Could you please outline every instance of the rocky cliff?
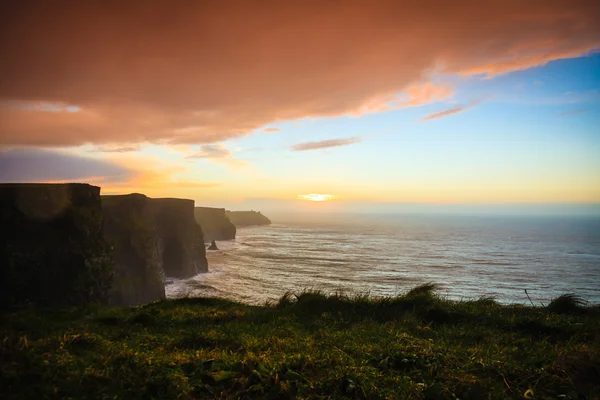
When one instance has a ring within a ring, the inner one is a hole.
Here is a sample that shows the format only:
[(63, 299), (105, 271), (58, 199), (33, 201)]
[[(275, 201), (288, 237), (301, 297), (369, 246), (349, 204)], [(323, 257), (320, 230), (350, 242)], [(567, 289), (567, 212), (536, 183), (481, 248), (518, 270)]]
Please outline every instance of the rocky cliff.
[(214, 240), (230, 240), (235, 239), (236, 229), (235, 225), (231, 223), (227, 216), (224, 208), (199, 207), (195, 207), (194, 212), (195, 219), (201, 226), (204, 236), (204, 240), (207, 244)]
[(271, 221), (265, 216), (261, 212), (251, 211), (226, 211), (226, 214), (229, 219), (236, 227), (240, 227), (256, 225), (270, 225)]
[(194, 218), (194, 200), (176, 199), (152, 199), (140, 194), (100, 197), (100, 188), (85, 184), (0, 184), (0, 308), (29, 303), (44, 305), (79, 305), (97, 303), (125, 306), (137, 305), (165, 298), (164, 276), (183, 278), (190, 277), (208, 270), (202, 230)]
[(30, 303), (45, 305), (77, 305), (106, 302), (114, 273), (110, 249), (103, 235), (100, 188), (86, 184), (0, 184), (0, 306)]
[(154, 211), (149, 198), (141, 194), (131, 194), (114, 196), (101, 196), (102, 208), (104, 216), (104, 231), (106, 238), (113, 248), (113, 257), (115, 265), (115, 272), (114, 283), (109, 296), (109, 304), (117, 306), (131, 306), (143, 304), (165, 298), (164, 277), (162, 262), (162, 249), (156, 225)]
[(162, 256), (162, 265), (165, 275), (169, 277), (187, 278), (208, 270), (202, 229), (196, 222), (194, 218), (194, 201), (186, 199), (163, 198), (161, 199), (151, 199), (151, 204), (154, 215)]

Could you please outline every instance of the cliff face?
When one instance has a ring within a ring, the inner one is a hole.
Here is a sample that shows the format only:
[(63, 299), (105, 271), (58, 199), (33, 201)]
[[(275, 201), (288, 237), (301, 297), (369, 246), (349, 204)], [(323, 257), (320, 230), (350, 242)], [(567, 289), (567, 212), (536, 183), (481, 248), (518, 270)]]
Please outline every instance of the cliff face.
[(169, 277), (187, 278), (208, 270), (202, 229), (196, 222), (194, 218), (194, 201), (185, 199), (162, 198), (164, 199), (151, 199), (151, 205), (155, 219), (160, 246), (162, 253), (162, 265), (165, 275)]
[(134, 306), (165, 298), (164, 277), (162, 266), (162, 255), (153, 210), (150, 204), (151, 200), (143, 194), (130, 194), (115, 196), (101, 196), (102, 208), (104, 216), (104, 231), (106, 238), (112, 246), (115, 269), (114, 283), (109, 296), (109, 304), (117, 306)]
[(114, 272), (110, 249), (103, 236), (100, 188), (85, 184), (0, 184), (0, 307), (30, 302), (42, 305), (76, 305), (107, 302)]
[(236, 228), (226, 216), (225, 209), (221, 208), (199, 207), (195, 207), (194, 212), (195, 219), (201, 227), (204, 235), (204, 242), (209, 243), (213, 240), (230, 240), (235, 239)]
[(152, 199), (140, 194), (100, 197), (100, 188), (86, 184), (0, 184), (0, 308), (27, 303), (64, 306), (100, 303), (123, 306), (137, 305), (165, 298), (164, 276), (184, 278), (208, 271), (202, 229), (194, 220), (194, 200), (174, 199)]
[(226, 211), (226, 214), (229, 219), (236, 227), (240, 227), (256, 225), (270, 225), (271, 221), (265, 216), (259, 212), (253, 211)]

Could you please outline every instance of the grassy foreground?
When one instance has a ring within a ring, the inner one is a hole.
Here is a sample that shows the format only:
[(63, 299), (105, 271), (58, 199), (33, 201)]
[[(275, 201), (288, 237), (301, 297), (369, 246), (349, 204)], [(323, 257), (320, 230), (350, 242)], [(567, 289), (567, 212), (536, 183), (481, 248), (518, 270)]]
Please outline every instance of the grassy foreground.
[(600, 392), (600, 306), (584, 307), (575, 296), (562, 296), (547, 307), (503, 306), (490, 299), (455, 302), (436, 297), (434, 285), (423, 285), (400, 297), (379, 299), (307, 292), (285, 296), (276, 304), (259, 307), (219, 299), (205, 298), (164, 301), (132, 309), (24, 310), (0, 316), (0, 398), (5, 399), (88, 399), (163, 398), (167, 399), (226, 398), (404, 398), (447, 399), (530, 398), (597, 399)]

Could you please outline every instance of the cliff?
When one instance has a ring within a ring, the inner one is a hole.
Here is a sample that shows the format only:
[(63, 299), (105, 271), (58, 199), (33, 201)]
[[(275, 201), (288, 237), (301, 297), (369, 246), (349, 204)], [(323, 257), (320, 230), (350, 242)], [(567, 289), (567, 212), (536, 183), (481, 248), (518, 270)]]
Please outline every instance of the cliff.
[(256, 225), (270, 225), (271, 221), (265, 216), (259, 212), (253, 211), (226, 211), (226, 214), (229, 219), (236, 227), (240, 227)]
[(185, 278), (208, 270), (202, 230), (194, 220), (194, 200), (174, 199), (152, 199), (140, 194), (100, 197), (100, 188), (86, 184), (0, 184), (0, 299), (0, 308), (27, 303), (66, 306), (100, 303), (123, 306), (137, 305), (165, 298), (164, 276)]
[(0, 271), (0, 306), (4, 307), (29, 302), (41, 305), (78, 305), (107, 302), (114, 272), (110, 249), (103, 236), (100, 188), (86, 184), (0, 184)]
[(165, 276), (183, 278), (191, 277), (201, 272), (208, 272), (208, 267), (202, 229), (196, 222), (194, 218), (194, 201), (186, 199), (163, 198), (159, 199), (151, 199), (150, 203), (153, 211), (160, 247), (162, 251), (162, 266)]
[(101, 196), (102, 209), (104, 216), (104, 231), (106, 238), (113, 248), (113, 257), (115, 265), (115, 272), (114, 283), (109, 296), (109, 304), (117, 306), (134, 306), (165, 298), (164, 278), (160, 241), (156, 226), (153, 208), (150, 204), (151, 200), (143, 194), (130, 194), (114, 196)]
[(201, 227), (204, 235), (204, 240), (206, 244), (214, 240), (230, 240), (235, 239), (236, 229), (235, 225), (231, 223), (227, 216), (224, 208), (195, 207), (194, 214), (195, 219)]

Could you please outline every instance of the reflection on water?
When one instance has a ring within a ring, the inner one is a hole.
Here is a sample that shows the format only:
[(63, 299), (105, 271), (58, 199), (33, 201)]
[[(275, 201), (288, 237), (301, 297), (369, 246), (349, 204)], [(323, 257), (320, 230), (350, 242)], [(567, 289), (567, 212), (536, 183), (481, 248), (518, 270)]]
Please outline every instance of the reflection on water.
[(434, 216), (412, 217), (388, 216), (380, 219), (355, 218), (351, 221), (332, 221), (317, 223), (285, 223), (239, 229), (236, 241), (218, 242), (220, 251), (208, 252), (210, 272), (187, 280), (176, 280), (167, 286), (168, 297), (191, 296), (218, 296), (254, 303), (277, 299), (286, 292), (313, 288), (331, 292), (338, 291), (368, 293), (374, 296), (396, 295), (420, 283), (432, 281), (441, 284), (443, 295), (456, 299), (491, 295), (503, 302), (526, 302), (525, 288), (534, 301), (546, 302), (551, 298), (566, 292), (574, 292), (600, 304), (600, 220), (555, 218), (448, 217)]

